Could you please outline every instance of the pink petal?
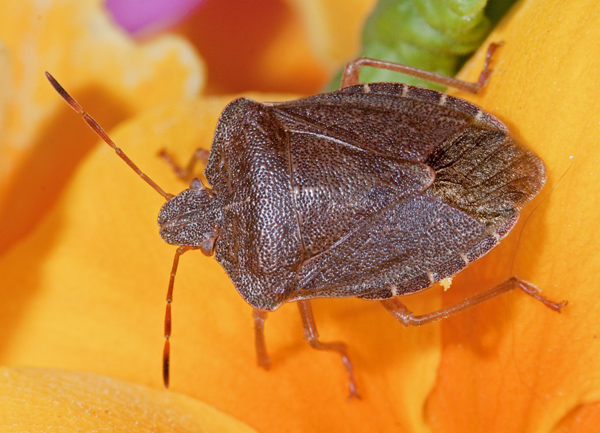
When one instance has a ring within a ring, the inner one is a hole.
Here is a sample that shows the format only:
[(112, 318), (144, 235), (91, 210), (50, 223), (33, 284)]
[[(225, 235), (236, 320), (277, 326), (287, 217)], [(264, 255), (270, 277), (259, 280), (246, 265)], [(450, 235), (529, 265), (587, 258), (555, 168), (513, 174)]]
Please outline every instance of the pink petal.
[(106, 0), (106, 6), (115, 21), (123, 28), (129, 32), (136, 35), (146, 35), (160, 31), (176, 24), (181, 21), (203, 3), (206, 0)]

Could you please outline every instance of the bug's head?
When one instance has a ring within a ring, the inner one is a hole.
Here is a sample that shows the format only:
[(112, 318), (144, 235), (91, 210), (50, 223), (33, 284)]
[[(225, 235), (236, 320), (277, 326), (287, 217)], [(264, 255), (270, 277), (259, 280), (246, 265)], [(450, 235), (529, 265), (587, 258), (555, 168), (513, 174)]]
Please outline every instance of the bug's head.
[(206, 255), (211, 256), (214, 252), (215, 242), (219, 235), (219, 228), (221, 217), (220, 206), (215, 193), (204, 185), (198, 178), (191, 180), (190, 188), (169, 199), (162, 207), (158, 215), (159, 233), (163, 240), (169, 244), (199, 248)]

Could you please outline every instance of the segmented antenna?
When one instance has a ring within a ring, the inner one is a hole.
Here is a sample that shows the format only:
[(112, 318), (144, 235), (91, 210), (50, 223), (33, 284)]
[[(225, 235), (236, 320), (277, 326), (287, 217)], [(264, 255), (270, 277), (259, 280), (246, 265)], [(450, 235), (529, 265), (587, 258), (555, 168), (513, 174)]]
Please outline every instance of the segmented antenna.
[[(121, 149), (117, 147), (99, 124), (89, 115), (84, 111), (79, 103), (72, 97), (67, 92), (50, 73), (46, 72), (45, 74), (50, 83), (59, 94), (72, 109), (81, 115), (90, 128), (105, 142), (115, 151), (117, 155), (147, 183), (167, 200), (170, 200), (174, 195), (167, 193), (139, 169)], [(174, 281), (180, 256), (187, 251), (195, 248), (188, 246), (181, 246), (176, 251), (170, 276), (166, 303), (167, 301), (164, 324), (165, 342), (163, 352), (163, 378), (164, 384), (168, 389), (169, 383), (170, 349), (170, 344), (169, 340), (171, 333), (171, 304), (173, 295)]]
[(137, 167), (123, 151), (115, 145), (115, 144), (106, 133), (92, 117), (85, 112), (83, 110), (80, 104), (73, 98), (67, 92), (49, 72), (44, 73), (52, 86), (72, 109), (82, 116), (84, 120), (93, 131), (105, 142), (111, 147), (113, 148), (117, 155), (147, 183), (167, 200), (171, 199), (174, 195), (167, 193)]
[(163, 379), (164, 385), (167, 389), (169, 386), (170, 349), (170, 343), (169, 339), (171, 334), (171, 306), (173, 295), (174, 282), (180, 256), (184, 253), (194, 248), (189, 246), (180, 246), (176, 251), (170, 276), (167, 296), (166, 301), (166, 308), (164, 326), (164, 332), (165, 340), (163, 354)]

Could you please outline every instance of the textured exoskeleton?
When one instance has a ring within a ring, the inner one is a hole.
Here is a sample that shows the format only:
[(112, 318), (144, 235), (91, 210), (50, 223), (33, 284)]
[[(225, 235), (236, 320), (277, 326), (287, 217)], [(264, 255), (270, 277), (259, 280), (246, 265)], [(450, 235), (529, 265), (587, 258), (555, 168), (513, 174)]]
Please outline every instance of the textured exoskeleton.
[(382, 299), (418, 291), (454, 274), (495, 247), (517, 222), (519, 211), (543, 186), (545, 178), (544, 164), (535, 154), (516, 143), (500, 120), (463, 100), (432, 90), (391, 83), (359, 85), (291, 102), (262, 104), (243, 98), (231, 102), (220, 116), (205, 173), (212, 190), (197, 183), (165, 204), (158, 217), (163, 239), (174, 245), (204, 246), (202, 251), (213, 252), (245, 300), (256, 309), (272, 310), (289, 301), (322, 297), (354, 297)]

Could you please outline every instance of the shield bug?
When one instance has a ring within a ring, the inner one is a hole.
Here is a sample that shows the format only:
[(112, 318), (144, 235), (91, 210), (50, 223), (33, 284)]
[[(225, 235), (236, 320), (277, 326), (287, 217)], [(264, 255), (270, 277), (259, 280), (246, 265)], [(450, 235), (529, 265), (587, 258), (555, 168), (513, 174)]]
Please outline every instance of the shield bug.
[(489, 61), (498, 44), (491, 44), (478, 83), (470, 83), (392, 63), (363, 58), (347, 64), (340, 90), (283, 103), (259, 103), (243, 97), (230, 103), (221, 114), (207, 162), (204, 152), (196, 152), (186, 170), (175, 167), (181, 176), (191, 171), (197, 161), (205, 162), (208, 187), (198, 178), (191, 180), (190, 187), (176, 196), (166, 193), (140, 170), (48, 72), (47, 77), (62, 97), (127, 164), (167, 200), (159, 212), (160, 235), (168, 244), (178, 245), (168, 286), (163, 367), (165, 387), (169, 382), (169, 340), (171, 333), (171, 302), (179, 256), (192, 248), (216, 257), (243, 298), (253, 307), (257, 361), (264, 369), (269, 366), (263, 331), (267, 313), (290, 301), (298, 303), (306, 339), (312, 348), (340, 353), (348, 376), (350, 397), (358, 396), (351, 362), (344, 342), (320, 342), (309, 299), (324, 297), (353, 297), (379, 301), (403, 326), (420, 325), (444, 318), (517, 287), (557, 312), (567, 303), (555, 303), (542, 296), (533, 284), (514, 277), (456, 305), (416, 317), (397, 297), (420, 291), (457, 273), (492, 249), (516, 224), (520, 209), (538, 193), (545, 181), (545, 165), (535, 154), (515, 142), (504, 123), (473, 104), (438, 91), (392, 83), (359, 84), (358, 76), (361, 66), (378, 67), (409, 74), (474, 93), (485, 85), (490, 73)]

